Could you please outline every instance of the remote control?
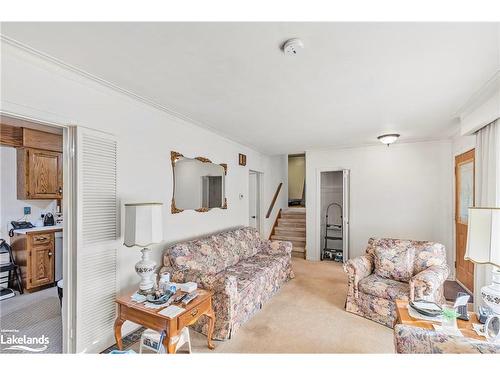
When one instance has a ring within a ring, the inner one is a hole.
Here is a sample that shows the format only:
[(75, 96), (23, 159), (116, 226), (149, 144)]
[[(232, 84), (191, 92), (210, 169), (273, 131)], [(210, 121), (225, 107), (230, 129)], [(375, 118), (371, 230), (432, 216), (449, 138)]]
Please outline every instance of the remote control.
[(176, 303), (180, 302), (186, 295), (185, 294), (181, 294), (177, 296), (174, 301)]
[[(458, 314), (460, 314), (457, 318), (461, 320), (468, 321), (469, 319), (469, 315), (467, 309), (467, 303), (458, 306), (457, 309)], [(460, 292), (457, 294), (457, 298), (463, 296), (468, 296), (470, 299), (470, 296), (466, 293)]]
[(188, 304), (199, 295), (198, 294), (196, 291), (185, 295), (182, 299), (182, 303), (184, 306)]

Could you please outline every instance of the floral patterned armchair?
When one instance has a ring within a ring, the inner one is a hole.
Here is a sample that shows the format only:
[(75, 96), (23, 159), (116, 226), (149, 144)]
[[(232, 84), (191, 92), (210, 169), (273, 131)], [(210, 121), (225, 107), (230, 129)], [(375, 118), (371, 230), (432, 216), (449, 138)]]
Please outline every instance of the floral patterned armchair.
[[(199, 287), (215, 291), (212, 301), (216, 318), (213, 338), (220, 340), (229, 339), (239, 327), (251, 318), (280, 288), (285, 282), (294, 277), (291, 264), (292, 243), (288, 242), (263, 240), (254, 228), (246, 227), (216, 234), (205, 238), (176, 244), (164, 253), (163, 264), (160, 273), (169, 272), (173, 282), (183, 282), (192, 281), (197, 282)], [(208, 323), (205, 317), (201, 317), (193, 327), (197, 331), (207, 334)]]
[(440, 353), (438, 354), (466, 353), (470, 354), (477, 353), (491, 354), (500, 353), (500, 343), (490, 343), (486, 341), (482, 341), (458, 336), (451, 336), (445, 333), (417, 327), (399, 324), (394, 327), (394, 342), (396, 352), (400, 354), (431, 354)]
[(443, 288), (444, 282), (448, 276), (449, 270), (446, 261), (445, 247), (438, 243), (431, 242), (383, 238), (379, 239), (371, 238), (364, 255), (345, 262), (344, 269), (348, 275), (348, 292), (346, 302), (346, 310), (385, 325), (392, 328), (396, 321), (395, 299), (415, 300), (422, 299), (444, 304)]

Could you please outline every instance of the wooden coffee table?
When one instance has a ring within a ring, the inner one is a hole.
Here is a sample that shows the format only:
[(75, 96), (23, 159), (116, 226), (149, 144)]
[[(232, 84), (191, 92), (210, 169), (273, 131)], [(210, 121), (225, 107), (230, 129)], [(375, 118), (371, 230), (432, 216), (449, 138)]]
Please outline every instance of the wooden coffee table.
[[(408, 309), (408, 301), (404, 300), (396, 300), (397, 323), (433, 330), (433, 324), (441, 324), (425, 320), (420, 320), (412, 318), (409, 314)], [(457, 324), (458, 328), (465, 337), (486, 341), (486, 338), (477, 334), (472, 328), (472, 324), (481, 324), (478, 320), (476, 314), (473, 312), (469, 312), (470, 317), (469, 321), (465, 321), (457, 319)]]
[(124, 322), (128, 320), (154, 330), (165, 333), (163, 344), (168, 353), (175, 353), (176, 346), (171, 339), (177, 336), (184, 327), (194, 324), (202, 315), (208, 317), (209, 322), (207, 338), (207, 344), (209, 349), (215, 348), (212, 342), (212, 337), (215, 321), (215, 316), (212, 305), (212, 300), (213, 292), (208, 290), (198, 289), (198, 296), (186, 306), (178, 305), (186, 310), (172, 319), (158, 313), (164, 308), (154, 309), (145, 307), (143, 303), (132, 302), (131, 297), (135, 291), (127, 293), (117, 298), (118, 312), (114, 327), (116, 343), (120, 351), (123, 348), (121, 328)]

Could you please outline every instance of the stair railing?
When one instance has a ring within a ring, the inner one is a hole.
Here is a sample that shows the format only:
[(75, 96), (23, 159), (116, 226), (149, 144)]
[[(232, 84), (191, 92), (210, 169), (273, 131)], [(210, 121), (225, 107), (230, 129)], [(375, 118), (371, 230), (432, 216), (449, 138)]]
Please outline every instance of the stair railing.
[(284, 183), (279, 183), (279, 184), (276, 190), (270, 205), (266, 215), (266, 218), (269, 218), (276, 203), (276, 201), (278, 197), (283, 184)]

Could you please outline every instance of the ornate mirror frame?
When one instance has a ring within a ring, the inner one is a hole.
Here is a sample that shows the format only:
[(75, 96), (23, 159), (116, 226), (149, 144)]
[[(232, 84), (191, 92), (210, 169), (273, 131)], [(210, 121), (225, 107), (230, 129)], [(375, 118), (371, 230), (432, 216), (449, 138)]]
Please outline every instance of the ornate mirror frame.
[[(181, 209), (176, 207), (175, 198), (175, 163), (181, 158), (186, 156), (180, 153), (175, 151), (171, 151), (171, 159), (173, 183), (173, 187), (171, 207), (171, 213), (176, 214), (185, 211), (185, 209)], [(210, 163), (215, 164), (209, 159), (205, 157), (196, 157), (192, 159), (194, 159), (204, 163)], [(213, 208), (202, 207), (200, 208), (194, 209), (194, 211), (201, 212), (207, 212)], [(227, 209), (227, 199), (228, 198), (224, 197), (222, 206), (217, 208), (223, 209)], [(217, 165), (223, 166), (224, 172), (224, 176), (227, 176), (227, 163), (221, 163)], [(224, 194), (225, 196), (225, 189)]]

